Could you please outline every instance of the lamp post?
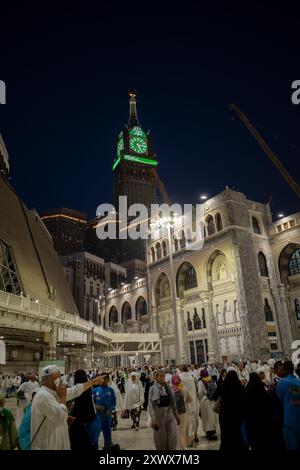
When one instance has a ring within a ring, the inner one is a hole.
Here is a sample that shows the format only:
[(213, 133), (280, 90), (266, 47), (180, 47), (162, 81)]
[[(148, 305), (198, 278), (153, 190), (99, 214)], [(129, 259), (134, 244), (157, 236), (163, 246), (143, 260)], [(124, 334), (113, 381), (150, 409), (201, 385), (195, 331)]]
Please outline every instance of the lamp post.
[(177, 313), (176, 296), (176, 291), (174, 271), (173, 254), (171, 234), (171, 228), (174, 223), (174, 217), (170, 217), (170, 220), (162, 221), (160, 227), (165, 224), (167, 228), (168, 238), (169, 252), (170, 274), (171, 297), (174, 325), (174, 333), (175, 347), (176, 363), (177, 365), (185, 362), (185, 356), (182, 350), (182, 343), (180, 340), (179, 326)]

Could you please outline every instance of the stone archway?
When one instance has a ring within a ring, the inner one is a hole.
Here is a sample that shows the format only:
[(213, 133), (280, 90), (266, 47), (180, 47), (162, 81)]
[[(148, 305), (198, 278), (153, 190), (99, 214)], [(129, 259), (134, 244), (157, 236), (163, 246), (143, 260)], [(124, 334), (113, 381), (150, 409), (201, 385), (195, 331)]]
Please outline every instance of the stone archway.
[(142, 296), (140, 296), (137, 300), (135, 308), (136, 314), (136, 320), (138, 321), (140, 320), (142, 316), (146, 316), (148, 313), (147, 307), (147, 303), (144, 297)]

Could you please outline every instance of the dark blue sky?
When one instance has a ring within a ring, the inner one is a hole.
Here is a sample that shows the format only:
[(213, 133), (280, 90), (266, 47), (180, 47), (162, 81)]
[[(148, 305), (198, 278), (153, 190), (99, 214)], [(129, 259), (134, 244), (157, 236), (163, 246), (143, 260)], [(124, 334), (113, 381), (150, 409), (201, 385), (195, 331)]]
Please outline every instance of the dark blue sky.
[(10, 153), (12, 182), (27, 204), (41, 211), (48, 208), (62, 206), (84, 211), (93, 217), (98, 203), (111, 201), (113, 175), (111, 165), (114, 157), (116, 137), (128, 118), (128, 87), (138, 89), (138, 113), (143, 128), (152, 130), (155, 151), (160, 162), (159, 172), (173, 201), (195, 204), (200, 193), (216, 194), (228, 185), (243, 192), (251, 199), (266, 203), (272, 194), (272, 211), (290, 213), (299, 211), (299, 200), (238, 119), (233, 119), (227, 108), (232, 101), (241, 107), (300, 185), (299, 165), (300, 143), (299, 123), (300, 107), (291, 103), (291, 82), (300, 78), (300, 11), (295, 2), (285, 2), (281, 8), (266, 6), (261, 1), (259, 6), (244, 7), (240, 10), (222, 7), (212, 7), (175, 11), (171, 14), (137, 13), (124, 15), (109, 10), (85, 8), (42, 12), (25, 9), (6, 10), (1, 16), (0, 49), (0, 79), (5, 80), (7, 88), (7, 104), (0, 106), (0, 130)]

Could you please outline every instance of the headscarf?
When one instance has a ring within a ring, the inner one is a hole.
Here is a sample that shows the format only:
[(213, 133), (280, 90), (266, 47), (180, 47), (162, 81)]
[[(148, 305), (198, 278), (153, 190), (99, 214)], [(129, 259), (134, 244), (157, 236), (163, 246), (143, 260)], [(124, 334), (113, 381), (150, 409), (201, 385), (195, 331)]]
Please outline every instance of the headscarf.
[[(91, 389), (88, 389), (79, 396), (80, 397), (75, 398), (74, 403), (72, 410), (72, 415), (83, 422), (87, 423), (93, 421), (95, 417), (95, 411), (92, 398), (92, 393)], [(74, 385), (79, 384), (83, 384), (88, 381), (86, 371), (78, 369), (74, 374)]]
[(204, 385), (206, 390), (208, 390), (208, 384), (212, 381), (211, 377), (206, 369), (202, 369), (200, 373), (200, 377), (202, 382)]
[(171, 379), (172, 385), (173, 390), (175, 393), (181, 391), (183, 387), (181, 379), (179, 375), (178, 374), (174, 374)]

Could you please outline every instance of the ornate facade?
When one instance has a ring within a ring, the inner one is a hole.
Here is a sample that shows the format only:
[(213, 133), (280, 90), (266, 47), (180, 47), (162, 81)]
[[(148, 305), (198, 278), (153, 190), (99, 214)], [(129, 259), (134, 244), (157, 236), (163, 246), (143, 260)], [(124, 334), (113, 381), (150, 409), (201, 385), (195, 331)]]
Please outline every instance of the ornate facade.
[[(153, 240), (149, 248), (151, 296), (151, 322), (153, 330), (160, 333), (164, 361), (170, 363), (175, 360), (175, 337), (178, 344), (180, 362), (200, 363), (209, 360), (217, 361), (245, 359), (261, 359), (290, 354), (292, 341), (300, 336), (300, 212), (272, 224), (269, 206), (248, 200), (244, 194), (228, 189), (206, 202), (204, 210), (204, 246), (199, 251), (189, 250), (189, 238), (182, 234), (180, 241), (177, 236), (181, 228), (174, 229), (172, 248), (174, 268), (170, 272), (169, 249), (166, 239)], [(171, 282), (176, 284), (176, 310), (178, 334), (175, 329)]]

